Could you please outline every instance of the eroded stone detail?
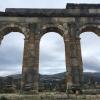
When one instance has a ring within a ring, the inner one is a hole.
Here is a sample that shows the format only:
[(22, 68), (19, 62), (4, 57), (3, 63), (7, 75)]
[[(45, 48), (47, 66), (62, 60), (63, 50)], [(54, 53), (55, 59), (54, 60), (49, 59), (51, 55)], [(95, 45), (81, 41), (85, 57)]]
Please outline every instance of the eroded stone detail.
[(67, 89), (71, 89), (72, 86), (80, 86), (82, 81), (83, 66), (82, 61), (81, 53), (80, 40), (80, 34), (83, 32), (90, 31), (94, 32), (98, 35), (100, 35), (100, 3), (99, 5), (93, 4), (67, 4), (66, 9), (21, 9), (23, 8), (15, 9), (6, 9), (6, 11), (4, 12), (0, 12), (0, 43), (4, 36), (10, 32), (19, 32), (23, 33), (25, 37), (24, 46), (23, 62), (22, 75), (22, 80), (21, 84), (22, 88), (22, 92), (35, 93), (39, 92), (38, 91), (39, 70), (39, 45), (41, 37), (47, 32), (57, 32), (63, 37), (65, 45), (65, 49), (67, 76), (66, 81), (67, 79), (66, 87), (67, 85)]

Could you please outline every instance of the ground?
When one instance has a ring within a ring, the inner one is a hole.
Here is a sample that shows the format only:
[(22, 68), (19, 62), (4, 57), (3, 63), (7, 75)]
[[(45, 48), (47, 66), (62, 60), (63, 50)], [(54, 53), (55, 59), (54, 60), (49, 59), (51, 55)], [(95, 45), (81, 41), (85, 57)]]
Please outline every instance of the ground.
[[(6, 100), (100, 100), (100, 95), (71, 95), (73, 94), (68, 95), (64, 93), (51, 93), (47, 92), (49, 93), (41, 93), (34, 95), (28, 95), (22, 94), (24, 95), (16, 94), (0, 94), (0, 98), (4, 97), (7, 98)], [(0, 99), (0, 100), (4, 100), (6, 99)]]

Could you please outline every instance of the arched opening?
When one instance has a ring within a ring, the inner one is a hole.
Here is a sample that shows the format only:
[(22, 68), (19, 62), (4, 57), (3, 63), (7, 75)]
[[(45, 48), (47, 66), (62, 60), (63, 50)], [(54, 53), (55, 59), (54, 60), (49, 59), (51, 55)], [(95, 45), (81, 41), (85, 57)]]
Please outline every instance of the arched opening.
[[(5, 35), (1, 43), (0, 48), (0, 76), (6, 77), (6, 81), (5, 79), (3, 86), (4, 85), (2, 90), (4, 89), (3, 93), (4, 92), (14, 92), (12, 88), (13, 85), (16, 90), (18, 89), (19, 90), (20, 88), (21, 76), (20, 74), (22, 73), (22, 69), (23, 55), (24, 42), (24, 38), (25, 38), (23, 34), (18, 32), (10, 32), (9, 34)], [(5, 90), (4, 87), (7, 89), (9, 90)]]
[(81, 39), (81, 45), (82, 57), (83, 63), (84, 77), (84, 81), (86, 85), (87, 83), (87, 86), (92, 88), (92, 87), (96, 86), (95, 83), (100, 83), (100, 78), (97, 76), (100, 76), (100, 72), (99, 74), (100, 70), (100, 37), (93, 32), (84, 32), (80, 35)]
[[(54, 91), (59, 90), (59, 92), (61, 88), (65, 88), (64, 87), (65, 83), (64, 82), (65, 76), (64, 78), (65, 74), (64, 72), (66, 72), (65, 59), (65, 54), (64, 41), (62, 36), (55, 32), (49, 32), (44, 35), (42, 37), (40, 41), (40, 52), (39, 65), (40, 63), (39, 67), (39, 71), (41, 76), (40, 79), (41, 83), (40, 81), (41, 84), (39, 85), (42, 86), (38, 89), (42, 90), (40, 89), (44, 90), (42, 89), (49, 91), (47, 90), (51, 91), (56, 90)], [(59, 86), (60, 84), (61, 86)], [(60, 88), (58, 87), (62, 87)], [(61, 89), (63, 90), (65, 89)]]

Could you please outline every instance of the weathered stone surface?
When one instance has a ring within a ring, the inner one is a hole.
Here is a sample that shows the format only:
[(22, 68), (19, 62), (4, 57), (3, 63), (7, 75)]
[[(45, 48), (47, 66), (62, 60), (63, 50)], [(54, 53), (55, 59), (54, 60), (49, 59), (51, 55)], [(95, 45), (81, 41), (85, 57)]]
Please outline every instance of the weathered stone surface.
[(48, 95), (46, 92), (45, 94), (35, 95), (25, 95), (11, 94), (2, 94), (1, 93), (0, 98), (6, 98), (8, 100), (95, 100), (93, 99), (97, 100), (100, 100), (100, 95), (69, 95), (61, 93), (61, 94), (52, 93), (48, 93)]
[(24, 54), (23, 59), (22, 77), (22, 81), (21, 86), (22, 91), (30, 91), (31, 93), (35, 91), (37, 92), (38, 90), (39, 70), (39, 46), (40, 40), (43, 35), (48, 32), (56, 32), (60, 34), (64, 39), (65, 45), (66, 65), (67, 73), (68, 78), (66, 79), (67, 81), (66, 86), (68, 87), (67, 89), (72, 87), (74, 85), (80, 85), (80, 84), (82, 81), (82, 75), (83, 71), (81, 54), (80, 39), (80, 34), (83, 32), (90, 31), (94, 32), (98, 35), (100, 35), (100, 4), (67, 4), (66, 8), (64, 9), (36, 9), (12, 8), (8, 8), (4, 11), (6, 12), (0, 12), (0, 41), (2, 40), (4, 36), (10, 32), (20, 32), (24, 34), (25, 38)]
[[(25, 8), (8, 8), (4, 11), (6, 12), (0, 12), (0, 16), (21, 16), (21, 17), (25, 16), (29, 17), (27, 16), (32, 17), (32, 16), (35, 17), (69, 17), (67, 16), (72, 17), (72, 16), (75, 17), (79, 17), (77, 16), (81, 17), (84, 16), (91, 17), (89, 16), (93, 17), (100, 16), (100, 4), (67, 4), (66, 7), (66, 9), (31, 9), (27, 8), (29, 9)], [(74, 9), (74, 13), (73, 11)]]

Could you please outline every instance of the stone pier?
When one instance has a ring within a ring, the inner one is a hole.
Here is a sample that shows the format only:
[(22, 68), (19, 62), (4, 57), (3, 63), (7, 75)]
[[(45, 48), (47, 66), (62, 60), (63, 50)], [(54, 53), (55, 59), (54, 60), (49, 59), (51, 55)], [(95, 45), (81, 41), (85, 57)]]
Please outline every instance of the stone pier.
[(62, 36), (65, 44), (65, 48), (66, 66), (66, 75), (67, 73), (66, 82), (67, 80), (66, 85), (67, 86), (66, 90), (68, 89), (72, 89), (73, 87), (80, 88), (82, 83), (83, 77), (83, 68), (81, 50), (80, 39), (80, 35), (82, 32), (86, 32), (90, 31), (96, 33), (99, 37), (100, 33), (100, 4), (67, 4), (66, 8), (64, 9), (37, 9), (17, 8), (7, 8), (4, 12), (0, 12), (0, 44), (5, 35), (6, 35), (10, 32), (19, 32), (23, 34), (24, 34), (25, 38), (24, 43), (23, 64), (22, 69), (22, 76), (21, 89), (21, 93), (25, 93), (32, 94), (38, 93), (39, 69), (39, 48), (40, 40), (43, 35), (48, 32), (56, 32)]

